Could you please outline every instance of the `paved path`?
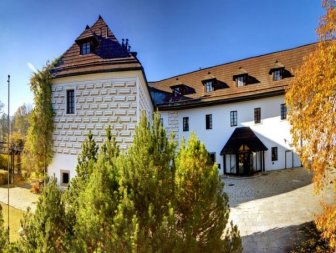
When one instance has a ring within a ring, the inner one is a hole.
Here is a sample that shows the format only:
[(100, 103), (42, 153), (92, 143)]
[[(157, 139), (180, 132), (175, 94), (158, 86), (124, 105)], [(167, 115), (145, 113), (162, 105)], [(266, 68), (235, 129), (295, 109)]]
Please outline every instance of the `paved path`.
[[(10, 206), (21, 210), (26, 211), (29, 206), (33, 212), (34, 211), (35, 211), (37, 200), (39, 196), (39, 195), (31, 193), (30, 190), (30, 186), (28, 185), (25, 185), (21, 186), (11, 187), (9, 191), (10, 200), (9, 202)], [(0, 202), (7, 204), (7, 187), (5, 186), (0, 186)]]
[(273, 172), (252, 178), (224, 178), (225, 190), (229, 195), (231, 210), (231, 218), (238, 226), (242, 239), (244, 250), (245, 253), (266, 252), (288, 252), (300, 234), (300, 225), (313, 220), (315, 214), (321, 212), (320, 201), (321, 197), (329, 202), (332, 200), (332, 191), (326, 191), (320, 196), (316, 196), (313, 192), (313, 187), (311, 183), (311, 175), (305, 170), (301, 168)]

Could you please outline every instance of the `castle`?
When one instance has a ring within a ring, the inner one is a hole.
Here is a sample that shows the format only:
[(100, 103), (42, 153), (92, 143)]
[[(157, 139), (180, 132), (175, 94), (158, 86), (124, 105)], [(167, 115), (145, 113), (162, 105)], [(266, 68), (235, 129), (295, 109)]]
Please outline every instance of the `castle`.
[(54, 158), (48, 169), (49, 175), (55, 175), (61, 185), (67, 185), (70, 179), (75, 176), (75, 169), (78, 155), (81, 151), (81, 144), (90, 130), (98, 144), (104, 141), (106, 126), (111, 125), (113, 134), (121, 149), (126, 149), (132, 142), (135, 128), (143, 111), (150, 117), (155, 110), (160, 111), (163, 126), (169, 134), (173, 132), (176, 139), (187, 138), (192, 130), (205, 145), (213, 162), (217, 163), (220, 173), (239, 176), (250, 175), (256, 172), (296, 167), (300, 166), (300, 161), (291, 144), (290, 126), (287, 120), (287, 109), (284, 99), (285, 92), (296, 68), (302, 63), (304, 57), (314, 50), (315, 44), (308, 45), (231, 62), (203, 69), (154, 82), (148, 82), (143, 68), (135, 52), (131, 52), (127, 40), (120, 43), (100, 15), (98, 19), (91, 27), (88, 26), (75, 40), (73, 44), (61, 57), (59, 62), (52, 70), (53, 78), (52, 103), (55, 114), (54, 120), (55, 130), (53, 135), (54, 143)]

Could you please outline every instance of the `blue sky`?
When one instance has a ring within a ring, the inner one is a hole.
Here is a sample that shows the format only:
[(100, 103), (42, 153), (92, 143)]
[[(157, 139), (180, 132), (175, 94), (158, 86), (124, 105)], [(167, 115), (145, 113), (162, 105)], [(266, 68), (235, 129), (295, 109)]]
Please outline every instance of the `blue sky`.
[(132, 50), (138, 52), (138, 58), (143, 63), (148, 81), (155, 81), (187, 72), (247, 57), (289, 48), (317, 41), (315, 30), (324, 11), (319, 0), (215, 0), (100, 0), (66, 0), (51, 1), (41, 0), (0, 0), (0, 101), (7, 104), (7, 75), (11, 74), (11, 115), (22, 103), (33, 103), (33, 97), (29, 89), (29, 81), (32, 71), (28, 66), (29, 62), (39, 69), (48, 61), (58, 57), (71, 46), (75, 39), (84, 29), (87, 24), (93, 25), (100, 13), (120, 42), (123, 38), (129, 38)]

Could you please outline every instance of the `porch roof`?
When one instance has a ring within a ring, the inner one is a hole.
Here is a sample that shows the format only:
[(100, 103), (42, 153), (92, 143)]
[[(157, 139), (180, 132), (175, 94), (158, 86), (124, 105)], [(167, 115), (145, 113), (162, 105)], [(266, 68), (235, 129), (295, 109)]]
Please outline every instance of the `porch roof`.
[(233, 154), (237, 153), (240, 147), (244, 144), (248, 146), (251, 151), (255, 152), (268, 150), (267, 148), (255, 134), (251, 129), (250, 127), (238, 127), (240, 128), (236, 128), (227, 142), (224, 146), (220, 154), (222, 155), (227, 154)]

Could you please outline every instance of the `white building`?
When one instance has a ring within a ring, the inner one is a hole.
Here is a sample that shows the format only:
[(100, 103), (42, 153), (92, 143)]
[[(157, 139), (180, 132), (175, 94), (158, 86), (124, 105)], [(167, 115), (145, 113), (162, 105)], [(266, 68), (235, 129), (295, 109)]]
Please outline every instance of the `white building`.
[(290, 127), (287, 120), (287, 111), (284, 100), (285, 91), (293, 75), (293, 70), (300, 65), (304, 57), (314, 49), (314, 44), (254, 57), (203, 69), (156, 82), (147, 83), (144, 70), (135, 53), (129, 51), (128, 41), (123, 41), (121, 45), (100, 16), (92, 27), (87, 27), (70, 48), (63, 54), (59, 63), (53, 70), (54, 79), (53, 86), (53, 107), (55, 111), (55, 121), (54, 144), (55, 155), (48, 171), (49, 175), (55, 175), (61, 184), (66, 184), (75, 174), (75, 168), (82, 143), (90, 129), (98, 143), (103, 143), (106, 126), (111, 125), (114, 136), (122, 149), (126, 149), (132, 141), (134, 130), (142, 111), (146, 111), (149, 116), (156, 109), (160, 110), (164, 126), (168, 133), (174, 132), (177, 139), (187, 138), (192, 130), (204, 142), (213, 159), (218, 165), (221, 173), (239, 175), (250, 175), (257, 171), (266, 171), (300, 166), (300, 161), (291, 146)]

